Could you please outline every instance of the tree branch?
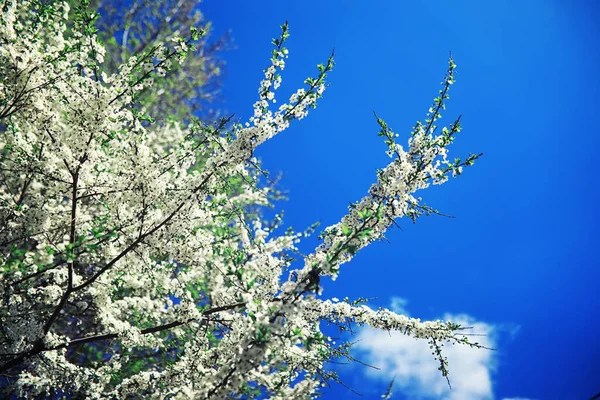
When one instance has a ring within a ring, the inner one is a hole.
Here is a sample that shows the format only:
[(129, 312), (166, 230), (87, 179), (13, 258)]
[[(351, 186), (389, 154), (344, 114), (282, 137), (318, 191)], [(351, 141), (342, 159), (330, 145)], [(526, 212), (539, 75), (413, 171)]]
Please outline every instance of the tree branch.
[[(9, 361), (0, 367), (0, 374), (19, 364), (27, 358), (32, 357), (46, 351), (51, 351), (74, 347), (78, 345), (104, 340), (115, 339), (121, 335), (117, 333), (105, 334), (76, 339), (53, 347), (45, 347), (41, 340), (36, 341), (32, 349)], [(183, 325), (193, 321), (192, 319), (185, 321), (176, 321), (158, 326), (147, 328), (140, 331), (142, 335), (150, 334), (163, 331)], [(220, 312), (234, 309), (240, 307), (245, 306), (246, 303), (241, 302), (234, 304), (216, 307), (207, 310), (202, 313), (204, 317)], [(206, 321), (205, 317), (202, 321)]]

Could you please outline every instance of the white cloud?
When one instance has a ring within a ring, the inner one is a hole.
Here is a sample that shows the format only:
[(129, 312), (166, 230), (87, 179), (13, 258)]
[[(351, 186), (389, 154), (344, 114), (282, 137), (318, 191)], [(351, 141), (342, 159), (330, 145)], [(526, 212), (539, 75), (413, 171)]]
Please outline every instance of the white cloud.
[(390, 301), (390, 310), (391, 310), (399, 314), (404, 314), (402, 315), (410, 316), (409, 315), (406, 309), (406, 305), (408, 304), (408, 300), (400, 297), (392, 297)]
[[(496, 356), (494, 351), (483, 349), (473, 349), (463, 345), (445, 345), (444, 354), (448, 359), (452, 389), (450, 389), (438, 369), (439, 364), (433, 357), (427, 341), (414, 339), (396, 332), (389, 332), (363, 328), (359, 334), (360, 341), (354, 346), (359, 359), (380, 368), (380, 370), (369, 369), (367, 373), (371, 378), (389, 382), (395, 376), (394, 391), (401, 392), (407, 399), (420, 399), (477, 400), (494, 399), (491, 376), (496, 367)], [(473, 327), (468, 333), (487, 335), (470, 338), (489, 348), (495, 348), (495, 326), (478, 321), (467, 315), (454, 315), (446, 314), (442, 319)], [(392, 299), (392, 308), (403, 309), (407, 301), (400, 301)]]

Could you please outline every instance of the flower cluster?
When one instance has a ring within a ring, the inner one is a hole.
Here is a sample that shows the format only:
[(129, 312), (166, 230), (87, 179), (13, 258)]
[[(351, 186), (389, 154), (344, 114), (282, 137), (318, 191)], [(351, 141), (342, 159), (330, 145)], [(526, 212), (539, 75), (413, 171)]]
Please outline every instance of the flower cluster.
[(5, 3), (0, 16), (0, 168), (2, 181), (0, 185), (0, 367), (5, 395), (42, 396), (57, 392), (89, 398), (125, 398), (132, 393), (147, 398), (225, 398), (232, 394), (244, 397), (305, 398), (315, 394), (323, 379), (325, 364), (334, 357), (349, 356), (347, 345), (337, 346), (320, 332), (320, 321), (351, 322), (404, 333), (432, 343), (439, 357), (441, 342), (470, 344), (458, 325), (441, 321), (420, 322), (386, 310), (375, 310), (349, 302), (334, 302), (319, 299), (321, 276), (336, 276), (357, 251), (383, 235), (395, 219), (435, 212), (412, 194), (459, 174), (479, 156), (448, 162), (447, 148), (460, 128), (458, 122), (436, 134), (435, 124), (453, 78), (451, 61), (446, 83), (425, 124), (417, 123), (406, 150), (394, 141), (397, 136), (378, 118), (392, 162), (378, 173), (377, 181), (340, 222), (324, 230), (322, 244), (304, 259), (304, 267), (292, 268), (296, 244), (305, 233), (275, 234), (281, 218), (270, 224), (248, 207), (270, 204), (269, 190), (259, 185), (260, 168), (252, 155), (256, 147), (286, 129), (292, 121), (305, 117), (325, 91), (325, 78), (334, 65), (333, 56), (284, 104), (272, 111), (288, 51), (283, 45), (289, 35), (287, 23), (283, 25), (254, 106), (254, 115), (246, 125), (231, 125), (225, 118), (212, 125), (194, 121), (187, 125), (171, 121), (160, 124), (136, 106), (139, 93), (186, 56), (200, 32), (192, 28), (188, 38), (179, 37), (130, 58), (112, 75), (103, 70), (104, 47), (96, 40), (96, 13), (88, 11), (84, 2), (73, 11), (61, 1), (24, 0)]

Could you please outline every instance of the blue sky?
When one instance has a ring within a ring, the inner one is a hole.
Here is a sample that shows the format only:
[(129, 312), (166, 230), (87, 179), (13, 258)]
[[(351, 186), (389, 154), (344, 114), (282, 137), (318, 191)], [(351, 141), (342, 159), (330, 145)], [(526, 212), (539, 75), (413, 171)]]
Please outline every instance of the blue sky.
[[(368, 3), (356, 1), (237, 1), (205, 0), (201, 8), (220, 34), (230, 29), (237, 49), (225, 53), (224, 108), (245, 120), (251, 115), (263, 69), (268, 66), (272, 39), (286, 19), (290, 23), (289, 56), (279, 92), (281, 102), (298, 87), (335, 48), (337, 66), (329, 76), (330, 85), (316, 110), (257, 151), (269, 171), (283, 173), (282, 188), (288, 191), (290, 200), (281, 204), (287, 224), (301, 230), (320, 219), (323, 228), (337, 222), (346, 212), (348, 203), (362, 198), (375, 178), (375, 171), (389, 162), (372, 113), (376, 111), (406, 141), (413, 123), (423, 118), (440, 86), (450, 49), (457, 63), (456, 79), (443, 121), (448, 124), (461, 113), (463, 129), (450, 154), (464, 157), (470, 152), (484, 152), (484, 157), (460, 178), (421, 193), (426, 203), (457, 218), (426, 217), (414, 225), (404, 220), (386, 236), (391, 243), (374, 243), (343, 268), (337, 282), (325, 282), (324, 297), (373, 297), (371, 305), (400, 308), (421, 319), (452, 317), (475, 324), (497, 351), (487, 355), (457, 352), (449, 355), (453, 392), (437, 388), (443, 377), (431, 378), (429, 359), (400, 338), (392, 340), (381, 350), (382, 338), (369, 331), (359, 331), (361, 359), (383, 363), (389, 370), (373, 371), (355, 365), (336, 366), (345, 382), (369, 398), (379, 398), (391, 376), (398, 376), (394, 399), (443, 398), (471, 398), (586, 399), (600, 391), (600, 357), (598, 280), (599, 196), (594, 169), (600, 141), (595, 123), (600, 87), (599, 7), (592, 1), (375, 1)], [(326, 391), (326, 399), (359, 398), (339, 385)], [(317, 239), (305, 241), (300, 248), (308, 254)]]

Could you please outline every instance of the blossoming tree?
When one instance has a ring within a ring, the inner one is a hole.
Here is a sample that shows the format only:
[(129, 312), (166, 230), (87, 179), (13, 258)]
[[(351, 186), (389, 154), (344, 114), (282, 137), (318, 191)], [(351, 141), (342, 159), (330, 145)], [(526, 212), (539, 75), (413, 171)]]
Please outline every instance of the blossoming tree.
[(259, 88), (253, 116), (244, 126), (227, 121), (156, 124), (138, 103), (140, 93), (185, 57), (204, 31), (191, 27), (188, 38), (179, 36), (132, 56), (111, 75), (103, 69), (104, 48), (97, 40), (96, 13), (88, 10), (84, 1), (72, 10), (61, 1), (24, 0), (2, 3), (0, 39), (0, 263), (0, 374), (4, 395), (98, 398), (178, 398), (221, 399), (230, 397), (287, 399), (312, 397), (324, 381), (337, 378), (324, 367), (329, 360), (349, 356), (349, 343), (335, 344), (320, 332), (320, 321), (343, 325), (349, 322), (400, 332), (429, 342), (442, 375), (448, 377), (447, 361), (441, 353), (444, 342), (482, 347), (469, 341), (460, 325), (442, 321), (421, 321), (383, 309), (373, 310), (358, 300), (330, 301), (320, 295), (320, 278), (338, 276), (341, 266), (372, 241), (379, 239), (397, 218), (437, 213), (413, 195), (431, 184), (442, 184), (472, 164), (480, 155), (448, 161), (447, 148), (461, 128), (458, 121), (438, 131), (436, 124), (454, 78), (452, 58), (441, 90), (423, 123), (416, 123), (405, 149), (382, 119), (376, 118), (392, 161), (378, 173), (366, 196), (351, 206), (347, 215), (321, 233), (322, 243), (296, 267), (291, 256), (303, 233), (275, 234), (280, 218), (269, 224), (246, 207), (269, 204), (269, 190), (258, 184), (261, 171), (253, 156), (254, 149), (308, 114), (325, 91), (325, 78), (333, 66), (333, 57), (318, 67), (318, 74), (276, 109), (274, 103), (288, 51), (283, 45), (289, 34), (285, 23)]
[[(180, 121), (188, 119), (191, 114), (201, 115), (203, 120), (209, 120), (219, 113), (209, 106), (218, 99), (221, 84), (220, 77), (224, 62), (217, 54), (227, 48), (229, 41), (228, 34), (216, 39), (208, 40), (212, 25), (199, 10), (200, 0), (163, 0), (159, 1), (147, 0), (91, 0), (89, 8), (96, 10), (103, 17), (97, 21), (99, 38), (105, 43), (106, 53), (102, 69), (108, 73), (118, 72), (118, 67), (132, 56), (163, 42), (180, 32), (187, 31), (191, 25), (204, 29), (206, 34), (194, 43), (195, 48), (182, 63), (174, 63), (163, 77), (154, 77), (154, 87), (147, 87), (137, 92), (139, 97), (138, 104), (142, 104), (149, 115), (154, 116), (159, 122), (167, 116)], [(76, 5), (80, 0), (68, 0), (69, 4)]]

